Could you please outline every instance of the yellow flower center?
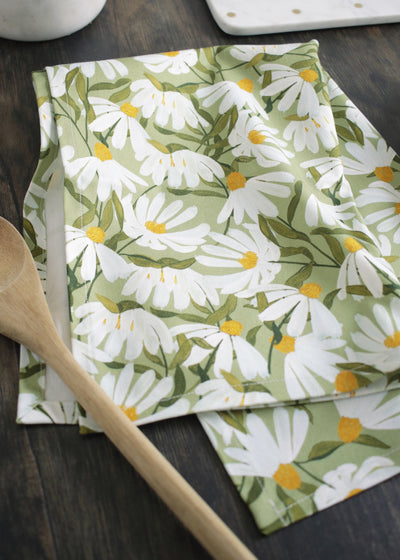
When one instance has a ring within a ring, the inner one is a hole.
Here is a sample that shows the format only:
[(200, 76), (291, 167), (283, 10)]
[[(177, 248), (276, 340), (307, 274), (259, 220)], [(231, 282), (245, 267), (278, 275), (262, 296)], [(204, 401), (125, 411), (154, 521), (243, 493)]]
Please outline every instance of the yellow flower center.
[(172, 58), (172, 57), (176, 57), (179, 53), (181, 51), (171, 51), (169, 52), (165, 52), (163, 53), (164, 55)]
[(362, 425), (359, 419), (355, 418), (341, 417), (339, 421), (337, 430), (339, 437), (343, 442), (348, 443), (352, 442), (357, 439), (360, 434), (362, 430)]
[(396, 331), (393, 335), (390, 335), (384, 339), (384, 345), (388, 348), (395, 348), (400, 346), (400, 331)]
[(227, 184), (230, 190), (234, 191), (238, 189), (244, 188), (246, 184), (246, 179), (241, 173), (237, 172), (231, 172), (227, 177)]
[(266, 137), (265, 135), (264, 135), (260, 132), (256, 130), (251, 130), (248, 134), (248, 138), (252, 144), (253, 144), (257, 145), (262, 144)]
[(311, 69), (306, 69), (302, 71), (299, 74), (302, 79), (307, 82), (311, 82), (315, 81), (318, 77), (318, 73)]
[(161, 234), (166, 233), (166, 225), (163, 223), (158, 223), (154, 221), (146, 221), (145, 226), (148, 230), (152, 232), (157, 234)]
[(91, 227), (87, 230), (86, 234), (88, 238), (97, 243), (103, 243), (106, 234), (105, 233), (100, 227)]
[(99, 142), (95, 144), (94, 150), (95, 156), (102, 161), (110, 160), (113, 159), (110, 151), (107, 146), (100, 142)]
[(237, 85), (243, 90), (250, 93), (253, 91), (253, 82), (249, 79), (242, 79), (237, 82)]
[(278, 343), (274, 344), (275, 348), (283, 353), (287, 354), (291, 352), (295, 351), (295, 338), (288, 335), (283, 335), (281, 341)]
[(240, 322), (233, 320), (228, 320), (223, 323), (220, 328), (221, 331), (227, 334), (235, 336), (239, 336), (242, 332), (243, 326)]
[(347, 370), (342, 370), (344, 371), (339, 372), (335, 379), (335, 389), (339, 392), (344, 393), (354, 391), (358, 388), (358, 382), (356, 377), (351, 371)]
[(134, 106), (127, 102), (125, 102), (120, 108), (121, 111), (128, 116), (131, 117), (135, 118), (136, 117), (139, 110), (138, 108)]
[(246, 270), (252, 269), (256, 266), (258, 261), (258, 257), (257, 254), (252, 251), (247, 251), (247, 252), (243, 254), (243, 256), (237, 261), (244, 267), (242, 268), (248, 269)]
[(398, 214), (396, 215), (400, 214), (400, 203), (395, 203), (395, 214)]
[(120, 405), (120, 408), (125, 414), (132, 422), (137, 420), (138, 418), (136, 407), (133, 406), (129, 407), (128, 407), (124, 405)]
[(347, 248), (349, 252), (354, 253), (363, 248), (363, 246), (357, 241), (353, 238), (349, 237), (347, 237), (344, 244), (346, 248)]
[(285, 464), (281, 463), (278, 468), (276, 472), (274, 473), (273, 478), (278, 485), (289, 490), (295, 490), (299, 488), (301, 484), (301, 479), (298, 473), (295, 469), (291, 464)]
[(385, 166), (381, 167), (377, 167), (374, 169), (374, 173), (378, 179), (379, 179), (384, 182), (390, 183), (393, 179), (394, 175), (393, 171), (390, 166)]
[(355, 488), (350, 491), (345, 498), (346, 499), (350, 498), (362, 492), (363, 490), (359, 488)]
[(322, 289), (320, 285), (315, 283), (305, 283), (299, 290), (301, 294), (306, 296), (310, 298), (314, 298), (317, 299), (321, 293)]

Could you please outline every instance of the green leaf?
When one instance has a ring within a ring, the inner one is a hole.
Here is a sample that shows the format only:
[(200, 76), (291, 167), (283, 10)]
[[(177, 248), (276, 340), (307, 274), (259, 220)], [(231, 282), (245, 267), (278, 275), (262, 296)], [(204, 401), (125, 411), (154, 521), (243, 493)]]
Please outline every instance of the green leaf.
[(167, 147), (163, 144), (162, 143), (152, 139), (147, 139), (148, 144), (149, 143), (159, 151), (165, 154), (169, 154), (170, 153)]
[(214, 56), (213, 51), (211, 47), (207, 47), (203, 49), (203, 51), (207, 59), (207, 60), (211, 65), (216, 67), (219, 68), (220, 66), (216, 60)]
[(113, 218), (113, 206), (112, 201), (113, 200), (109, 199), (106, 204), (102, 213), (102, 214), (99, 226), (103, 231), (106, 231), (110, 226), (112, 222)]
[(285, 238), (302, 240), (307, 241), (309, 240), (308, 236), (303, 233), (290, 228), (285, 224), (275, 219), (269, 218), (268, 221), (269, 226), (277, 233)]
[(293, 121), (304, 121), (309, 119), (309, 115), (308, 114), (304, 116), (300, 116), (295, 113), (296, 114), (292, 114), (285, 117), (286, 120)]
[(306, 515), (304, 511), (298, 504), (295, 499), (286, 494), (278, 484), (276, 487), (277, 494), (279, 499), (284, 503), (287, 508), (291, 518), (294, 522), (304, 518)]
[(358, 443), (364, 445), (375, 447), (379, 448), (386, 449), (390, 448), (390, 446), (373, 436), (365, 434), (360, 434), (354, 442), (354, 443)]
[(246, 429), (244, 427), (242, 422), (236, 417), (236, 413), (233, 411), (225, 412), (227, 411), (221, 411), (223, 412), (219, 412), (219, 415), (224, 421), (226, 423), (235, 429), (245, 434), (247, 433)]
[(312, 272), (313, 267), (313, 263), (310, 263), (305, 266), (304, 266), (297, 272), (289, 278), (286, 281), (286, 285), (298, 288), (300, 288), (303, 284), (306, 279), (308, 279)]
[(362, 131), (357, 124), (349, 120), (348, 122), (353, 132), (355, 137), (360, 144), (363, 145), (364, 145), (364, 135)]
[(346, 140), (353, 142), (357, 139), (356, 138), (353, 133), (346, 128), (339, 125), (336, 125), (336, 129), (338, 136), (339, 136)]
[(153, 354), (150, 353), (145, 346), (143, 346), (143, 350), (145, 355), (151, 362), (156, 364), (162, 366), (164, 365), (162, 361), (157, 355)]
[(301, 198), (302, 187), (302, 183), (301, 181), (297, 181), (294, 186), (295, 193), (290, 202), (288, 206), (287, 215), (287, 221), (291, 224), (293, 220), (296, 210)]
[(93, 91), (106, 90), (117, 89), (121, 87), (131, 83), (131, 80), (127, 78), (121, 78), (114, 83), (110, 82), (99, 82), (92, 85), (88, 88), (88, 91)]
[(318, 443), (314, 445), (309, 454), (308, 459), (310, 461), (315, 460), (319, 460), (328, 456), (345, 443), (338, 441), (324, 441)]
[(247, 342), (254, 346), (256, 342), (256, 336), (258, 332), (261, 327), (261, 325), (257, 325), (248, 331), (246, 338)]
[[(114, 361), (110, 361), (112, 362), (105, 362), (104, 364), (107, 368), (114, 369), (121, 369), (126, 365), (125, 363)], [(135, 373), (136, 371), (136, 365), (135, 367)]]
[(213, 346), (208, 343), (205, 339), (198, 337), (193, 337), (191, 339), (195, 345), (196, 345), (204, 349), (211, 350), (213, 350)]
[(207, 324), (214, 324), (226, 318), (226, 316), (231, 314), (235, 309), (237, 304), (237, 300), (236, 295), (230, 294), (222, 306), (213, 313), (209, 315), (205, 322)]
[(124, 219), (124, 213), (122, 205), (115, 191), (113, 191), (112, 194), (112, 202), (113, 202), (118, 221), (121, 228), (123, 227)]
[(191, 83), (186, 83), (188, 84), (184, 84), (177, 86), (177, 90), (182, 93), (185, 94), (192, 94), (196, 92), (199, 86), (199, 84)]
[(81, 203), (87, 207), (89, 209), (90, 209), (95, 206), (94, 205), (91, 201), (90, 199), (85, 196), (80, 192), (75, 192), (73, 184), (69, 179), (65, 179), (64, 181), (64, 185), (66, 189), (69, 193), (77, 202)]
[(24, 217), (23, 220), (23, 229), (25, 233), (26, 233), (33, 243), (35, 246), (37, 242), (36, 238), (36, 234), (34, 228), (32, 224), (28, 219)]
[(120, 302), (119, 301), (118, 306), (119, 312), (122, 313), (126, 311), (135, 309), (140, 308), (142, 308), (142, 305), (137, 302), (133, 300), (124, 300)]
[(76, 219), (73, 223), (73, 227), (80, 228), (85, 227), (92, 222), (95, 216), (95, 206), (92, 206), (89, 210), (77, 218)]
[(250, 68), (256, 65), (264, 59), (264, 53), (257, 53), (245, 66), (245, 68)]
[(185, 393), (186, 389), (186, 379), (184, 374), (182, 370), (179, 365), (175, 368), (174, 381), (175, 386), (174, 389), (173, 396), (177, 396), (179, 397), (183, 395)]
[(131, 93), (131, 90), (129, 86), (119, 91), (114, 93), (110, 96), (109, 100), (114, 103), (119, 103), (124, 100), (128, 98)]
[(309, 58), (305, 59), (299, 60), (291, 64), (290, 66), (295, 69), (309, 68), (315, 65), (315, 60), (311, 58), (312, 59)]
[(256, 294), (257, 304), (257, 308), (259, 313), (260, 313), (265, 310), (268, 306), (268, 301), (266, 296), (264, 292), (259, 292)]
[(120, 312), (119, 309), (118, 305), (115, 303), (110, 299), (105, 296), (96, 293), (96, 296), (98, 300), (102, 303), (102, 305), (112, 313), (118, 314)]
[(222, 369), (221, 368), (221, 372), (226, 381), (227, 381), (232, 388), (239, 392), (244, 393), (244, 388), (242, 384), (238, 378), (236, 376), (229, 372)]
[(75, 77), (78, 73), (80, 71), (79, 67), (75, 67), (75, 68), (68, 72), (66, 76), (65, 81), (66, 91), (68, 91)]
[(280, 252), (281, 250), (281, 257), (287, 257), (302, 254), (307, 257), (307, 258), (311, 261), (315, 260), (312, 254), (308, 248), (300, 246), (301, 247), (281, 247)]
[(193, 347), (193, 343), (191, 339), (187, 339), (181, 346), (178, 351), (175, 355), (170, 365), (171, 370), (172, 369), (183, 363), (190, 355), (191, 351)]
[(343, 251), (342, 246), (338, 240), (338, 239), (330, 235), (322, 235), (325, 240), (335, 260), (340, 264), (342, 264), (345, 258), (344, 252)]
[(162, 85), (157, 78), (156, 78), (152, 75), (146, 72), (143, 74), (145, 75), (147, 79), (149, 79), (154, 86), (160, 91), (164, 91), (164, 89)]
[(268, 224), (268, 223), (267, 219), (263, 216), (259, 214), (258, 217), (258, 222), (260, 230), (266, 238), (275, 243), (277, 242), (276, 237), (271, 230)]
[(274, 345), (278, 344), (281, 342), (282, 338), (282, 334), (279, 328), (274, 321), (273, 323), (272, 321), (271, 326), (273, 333), (273, 335)]
[(252, 485), (245, 500), (248, 505), (249, 505), (255, 501), (260, 495), (263, 491), (263, 485), (261, 481), (260, 481), (258, 477), (254, 477), (253, 480)]
[(340, 289), (335, 289), (327, 294), (324, 299), (323, 302), (324, 305), (329, 309), (331, 309), (334, 300), (337, 294), (339, 293)]
[(347, 294), (363, 296), (372, 296), (372, 294), (366, 286), (362, 285), (349, 285), (347, 286), (346, 287), (346, 292)]

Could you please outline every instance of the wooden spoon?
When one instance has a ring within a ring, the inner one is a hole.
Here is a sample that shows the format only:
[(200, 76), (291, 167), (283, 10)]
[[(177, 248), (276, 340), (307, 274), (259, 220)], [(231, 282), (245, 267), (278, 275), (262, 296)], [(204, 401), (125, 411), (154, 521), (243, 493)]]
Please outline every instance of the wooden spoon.
[(30, 349), (57, 372), (60, 377), (71, 390), (79, 402), (126, 458), (166, 504), (214, 558), (220, 560), (257, 560), (254, 556), (153, 445), (91, 377), (75, 360), (61, 339), (52, 320), (31, 253), (18, 231), (6, 220), (0, 217), (0, 332)]

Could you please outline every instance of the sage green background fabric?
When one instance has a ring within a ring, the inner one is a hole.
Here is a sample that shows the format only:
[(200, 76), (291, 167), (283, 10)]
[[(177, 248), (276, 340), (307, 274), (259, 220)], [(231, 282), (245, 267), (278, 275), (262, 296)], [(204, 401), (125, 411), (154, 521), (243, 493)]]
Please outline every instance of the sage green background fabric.
[[(52, 67), (34, 75), (41, 125), (41, 157), (25, 202), (25, 234), (46, 287), (46, 267), (49, 219), (50, 197), (58, 184), (65, 222), (64, 245), (69, 304), (65, 305), (74, 355), (133, 421), (143, 423), (197, 412), (204, 429), (263, 532), (268, 533), (355, 494), (399, 472), (400, 388), (400, 294), (398, 248), (400, 241), (400, 159), (321, 67), (316, 40), (305, 44), (225, 46)], [(82, 433), (99, 429), (68, 393), (33, 355), (23, 348), (18, 422), (80, 423)]]

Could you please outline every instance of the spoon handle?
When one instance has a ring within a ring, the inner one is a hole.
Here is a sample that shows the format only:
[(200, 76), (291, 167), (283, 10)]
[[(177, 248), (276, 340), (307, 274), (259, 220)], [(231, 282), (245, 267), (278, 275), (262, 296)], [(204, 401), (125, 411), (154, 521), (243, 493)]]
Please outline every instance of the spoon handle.
[(82, 406), (92, 417), (108, 437), (137, 471), (213, 557), (219, 560), (256, 560), (254, 556), (174, 468), (92, 378), (77, 363), (58, 335), (56, 340), (52, 334), (54, 344), (45, 357), (46, 362), (55, 370), (72, 391)]

